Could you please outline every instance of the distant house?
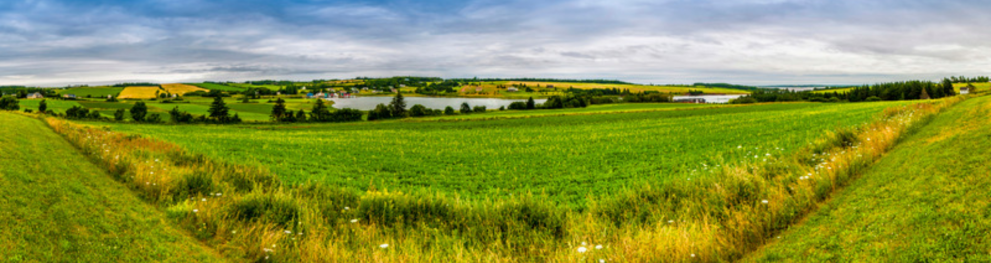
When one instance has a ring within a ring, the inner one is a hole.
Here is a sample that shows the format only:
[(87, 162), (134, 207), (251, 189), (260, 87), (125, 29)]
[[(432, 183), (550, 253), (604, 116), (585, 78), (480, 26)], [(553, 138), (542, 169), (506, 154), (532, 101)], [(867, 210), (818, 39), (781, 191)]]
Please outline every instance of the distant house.
[(28, 99), (42, 99), (45, 97), (39, 92), (34, 92), (36, 93), (32, 93), (27, 96)]
[(312, 93), (307, 93), (307, 98), (313, 98), (314, 96), (314, 94)]
[(404, 84), (399, 84), (400, 89), (401, 88), (406, 87), (406, 85)]
[(546, 84), (546, 88), (554, 88), (554, 85), (552, 85), (548, 84), (547, 86)]
[(77, 98), (75, 94), (63, 94), (63, 98), (74, 99), (76, 99)]
[(483, 88), (479, 86), (478, 85), (475, 89), (476, 92), (482, 92), (483, 90)]
[(962, 87), (961, 86), (959, 94), (960, 93), (962, 95), (969, 94), (970, 92), (970, 88), (968, 87)]
[(319, 98), (323, 98), (327, 97), (326, 94), (325, 94), (321, 92), (314, 94), (314, 97)]
[(516, 92), (519, 90), (515, 87), (509, 87), (508, 89), (507, 87), (507, 92)]

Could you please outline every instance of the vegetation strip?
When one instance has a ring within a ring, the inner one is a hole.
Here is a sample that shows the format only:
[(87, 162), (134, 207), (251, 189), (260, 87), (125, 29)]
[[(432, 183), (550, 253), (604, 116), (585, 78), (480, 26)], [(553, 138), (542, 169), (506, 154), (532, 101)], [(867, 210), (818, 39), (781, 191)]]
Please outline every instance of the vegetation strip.
[(223, 258), (167, 222), (163, 213), (147, 205), (127, 189), (107, 175), (103, 169), (92, 164), (70, 144), (49, 129), (43, 122), (28, 116), (0, 112), (0, 176), (0, 229), (0, 262), (133, 262), (144, 261), (167, 262), (223, 262)]

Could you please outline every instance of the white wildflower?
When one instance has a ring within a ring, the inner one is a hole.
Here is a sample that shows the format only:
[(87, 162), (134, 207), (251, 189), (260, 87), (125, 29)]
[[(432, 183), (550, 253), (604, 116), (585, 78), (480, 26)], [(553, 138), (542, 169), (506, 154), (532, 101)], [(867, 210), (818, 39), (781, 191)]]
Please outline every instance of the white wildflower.
[(379, 247), (383, 249), (388, 248), (389, 244), (385, 243), (383, 245), (382, 243)]
[(603, 247), (601, 244), (600, 245), (596, 245), (595, 248), (596, 249), (602, 249)]
[(764, 204), (768, 204), (770, 202), (767, 200), (762, 200), (761, 202)]
[(587, 250), (587, 248), (582, 246), (583, 247), (580, 247), (576, 250), (580, 253), (585, 253)]
[(360, 220), (357, 219), (353, 219), (349, 221), (352, 223), (356, 223)]

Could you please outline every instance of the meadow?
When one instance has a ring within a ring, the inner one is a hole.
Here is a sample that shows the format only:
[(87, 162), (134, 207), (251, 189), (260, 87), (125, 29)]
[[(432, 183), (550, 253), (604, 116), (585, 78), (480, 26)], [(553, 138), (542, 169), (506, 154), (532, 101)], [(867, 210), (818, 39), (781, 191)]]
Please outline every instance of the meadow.
[(512, 119), (466, 122), (394, 122), (335, 124), (303, 124), (294, 126), (252, 125), (230, 126), (175, 126), (108, 124), (113, 130), (144, 135), (176, 143), (193, 152), (230, 163), (267, 167), (287, 183), (321, 182), (358, 191), (378, 189), (451, 193), (477, 199), (506, 197), (531, 193), (546, 194), (555, 202), (580, 209), (586, 206), (586, 198), (608, 195), (635, 185), (662, 182), (676, 178), (709, 177), (710, 171), (722, 165), (761, 162), (772, 156), (787, 155), (834, 129), (865, 124), (886, 108), (909, 102), (885, 102), (881, 103), (841, 104), (796, 103), (683, 110)]
[(232, 91), (244, 91), (245, 89), (246, 88), (236, 87), (214, 83), (187, 83), (187, 85), (191, 85), (199, 87), (205, 89), (209, 90)]
[(75, 87), (73, 88), (65, 89), (58, 92), (60, 95), (69, 94), (73, 94), (80, 98), (92, 97), (95, 98), (105, 98), (109, 95), (116, 96), (125, 88), (115, 87)]
[(769, 245), (749, 256), (746, 262), (797, 261), (835, 262), (862, 261), (906, 262), (984, 262), (991, 261), (991, 204), (988, 192), (991, 187), (991, 164), (986, 160), (991, 151), (991, 121), (986, 118), (991, 112), (991, 98), (985, 96), (966, 101), (938, 116), (927, 126), (908, 138), (857, 180), (838, 193), (805, 221), (782, 234)]
[(165, 214), (141, 200), (137, 195), (116, 181), (102, 168), (95, 165), (70, 144), (37, 119), (17, 114), (0, 112), (0, 158), (0, 211), (0, 222), (4, 223), (0, 230), (0, 261), (9, 262), (125, 262), (146, 261), (169, 262), (224, 262), (223, 258), (169, 222)]

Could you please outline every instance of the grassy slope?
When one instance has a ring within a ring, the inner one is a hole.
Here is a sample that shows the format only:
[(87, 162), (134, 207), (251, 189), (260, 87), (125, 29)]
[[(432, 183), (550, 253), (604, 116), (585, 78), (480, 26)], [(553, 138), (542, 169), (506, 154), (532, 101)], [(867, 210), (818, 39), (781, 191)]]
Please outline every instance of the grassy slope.
[(0, 157), (0, 252), (0, 261), (36, 261), (45, 262), (68, 261), (104, 262), (166, 261), (175, 262), (206, 261), (219, 261), (212, 252), (201, 247), (197, 241), (169, 225), (163, 214), (150, 207), (100, 169), (91, 163), (72, 146), (36, 119), (8, 113), (0, 113)]
[(403, 121), (415, 121), (452, 120), (489, 119), (520, 118), (524, 118), (545, 116), (592, 114), (618, 113), (673, 110), (705, 108), (733, 106), (731, 105), (697, 104), (665, 103), (623, 103), (619, 104), (591, 105), (585, 108), (555, 109), (551, 110), (515, 110), (497, 111), (491, 110), (484, 114), (466, 114), (448, 115), (432, 117), (406, 119)]
[(867, 121), (882, 109), (906, 102), (883, 102), (875, 104), (823, 104), (805, 103), (761, 105), (742, 107), (579, 116), (570, 116), (467, 122), (379, 123), (267, 125), (255, 126), (169, 126), (110, 124), (116, 130), (151, 135), (225, 161), (267, 166), (288, 182), (323, 181), (363, 190), (371, 183), (380, 188), (409, 190), (427, 187), (468, 196), (501, 196), (546, 190), (562, 202), (580, 204), (586, 195), (605, 195), (642, 180), (661, 180), (697, 170), (702, 177), (708, 164), (760, 161), (757, 155), (788, 153), (838, 126), (857, 125)]
[(242, 91), (246, 88), (234, 87), (221, 84), (209, 83), (186, 83), (187, 85), (191, 85), (210, 90), (232, 91)]
[(62, 94), (73, 94), (80, 98), (83, 98), (87, 96), (104, 98), (108, 95), (116, 95), (120, 93), (124, 88), (118, 87), (79, 87), (77, 88), (72, 88), (61, 90), (57, 93)]
[[(67, 100), (63, 100), (45, 99), (46, 104), (48, 109), (57, 112), (63, 112), (70, 108), (74, 106), (81, 106), (77, 101)], [(42, 100), (40, 99), (22, 99), (18, 101), (22, 111), (24, 109), (28, 109), (37, 110)]]
[(991, 187), (991, 162), (986, 161), (991, 152), (991, 121), (987, 118), (991, 113), (991, 96), (968, 100), (940, 115), (930, 124), (898, 146), (867, 173), (838, 194), (805, 222), (782, 235), (778, 241), (751, 255), (748, 261), (758, 262), (773, 261), (883, 261), (894, 262), (947, 261), (991, 261)]

